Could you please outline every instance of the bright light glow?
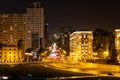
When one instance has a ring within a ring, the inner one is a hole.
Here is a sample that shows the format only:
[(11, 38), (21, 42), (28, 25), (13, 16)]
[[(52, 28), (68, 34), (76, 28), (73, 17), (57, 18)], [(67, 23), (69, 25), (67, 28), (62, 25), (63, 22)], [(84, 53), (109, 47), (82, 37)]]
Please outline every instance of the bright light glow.
[(49, 56), (54, 57), (56, 56), (56, 54), (52, 54)]
[(25, 53), (25, 55), (32, 56), (34, 54), (29, 53)]
[(7, 80), (8, 78), (8, 76), (4, 76), (1, 78)]
[(108, 55), (108, 52), (105, 51), (104, 54), (107, 55)]
[(120, 29), (115, 29), (115, 31), (120, 31)]
[(98, 53), (93, 53), (93, 55), (98, 55)]
[(119, 44), (119, 41), (117, 41), (117, 44)]
[(71, 68), (70, 71), (77, 72), (79, 72), (79, 69), (73, 68)]
[(108, 57), (109, 53), (106, 51), (105, 51), (103, 56), (104, 58)]
[(55, 59), (53, 60), (58, 59), (60, 58), (59, 53), (60, 55), (60, 50), (58, 50), (58, 47), (56, 43), (53, 43), (53, 47), (52, 45), (51, 50), (52, 48), (51, 53), (48, 57), (48, 59)]
[(116, 36), (119, 37), (120, 37), (120, 33)]
[(13, 54), (9, 54), (10, 58), (12, 55)]

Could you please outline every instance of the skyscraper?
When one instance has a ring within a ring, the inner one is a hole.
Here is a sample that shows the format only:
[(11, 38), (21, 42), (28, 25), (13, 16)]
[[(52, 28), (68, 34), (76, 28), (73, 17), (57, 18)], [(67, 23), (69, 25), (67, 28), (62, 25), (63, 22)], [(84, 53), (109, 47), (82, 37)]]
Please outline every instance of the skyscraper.
[(26, 21), (27, 24), (25, 25), (27, 26), (26, 29), (27, 30), (26, 35), (26, 48), (31, 48), (36, 49), (42, 47), (44, 47), (44, 10), (45, 9), (41, 8), (41, 6), (40, 2), (37, 2), (33, 3), (28, 9), (27, 7)]
[[(16, 60), (18, 56), (19, 58), (19, 60), (22, 61), (24, 56), (25, 50), (29, 48), (36, 49), (38, 49), (42, 47), (44, 48), (45, 46), (44, 40), (45, 38), (45, 29), (44, 25), (45, 27), (44, 21), (45, 23), (44, 18), (44, 10), (41, 6), (40, 2), (36, 2), (34, 3), (30, 6), (30, 7), (26, 9), (26, 12), (22, 13), (15, 13), (17, 12), (13, 13), (13, 12), (11, 13), (7, 12), (4, 14), (0, 14), (0, 43), (3, 44), (10, 45), (14, 46), (13, 45), (17, 48), (17, 46), (20, 51), (21, 49), (21, 52), (17, 52), (16, 54), (22, 53), (20, 55), (16, 55)], [(5, 57), (1, 55), (3, 53), (4, 55), (4, 52), (0, 51), (0, 57), (0, 61), (4, 59), (2, 58)], [(13, 55), (10, 56), (13, 57)], [(9, 48), (11, 48), (10, 46)], [(2, 48), (1, 49), (2, 51)]]

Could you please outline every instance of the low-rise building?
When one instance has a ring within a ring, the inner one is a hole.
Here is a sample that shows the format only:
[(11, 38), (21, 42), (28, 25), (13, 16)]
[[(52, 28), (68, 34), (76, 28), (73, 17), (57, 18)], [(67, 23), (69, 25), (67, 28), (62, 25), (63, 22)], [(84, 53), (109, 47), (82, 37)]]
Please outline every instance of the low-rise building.
[(19, 47), (13, 46), (3, 46), (1, 50), (0, 49), (1, 57), (1, 63), (13, 63), (22, 62), (23, 58), (22, 51), (17, 48)]

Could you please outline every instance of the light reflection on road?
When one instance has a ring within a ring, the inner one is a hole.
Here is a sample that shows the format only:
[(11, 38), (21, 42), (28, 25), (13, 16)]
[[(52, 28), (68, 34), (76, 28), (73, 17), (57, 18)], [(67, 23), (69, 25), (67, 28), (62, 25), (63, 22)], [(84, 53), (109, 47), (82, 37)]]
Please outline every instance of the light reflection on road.
[(90, 63), (82, 62), (78, 63), (74, 63), (62, 62), (57, 61), (56, 63), (55, 61), (53, 62), (48, 61), (50, 62), (44, 64), (48, 66), (46, 67), (50, 67), (62, 70), (73, 71), (74, 72), (85, 73), (96, 74), (97, 75), (108, 76), (113, 75), (111, 76), (116, 76), (120, 77), (120, 66), (118, 65), (110, 65), (104, 64)]

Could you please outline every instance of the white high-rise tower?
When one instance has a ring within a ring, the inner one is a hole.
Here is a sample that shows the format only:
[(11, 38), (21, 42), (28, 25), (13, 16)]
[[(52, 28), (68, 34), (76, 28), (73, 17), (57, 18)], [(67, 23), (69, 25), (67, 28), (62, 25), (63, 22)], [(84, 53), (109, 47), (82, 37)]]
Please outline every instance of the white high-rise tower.
[(32, 4), (31, 7), (27, 8), (27, 12), (26, 21), (27, 24), (25, 25), (27, 26), (26, 29), (27, 30), (26, 35), (26, 50), (28, 48), (32, 48), (36, 49), (42, 47), (44, 47), (44, 10), (45, 9), (41, 8), (41, 6), (40, 2), (36, 2)]

